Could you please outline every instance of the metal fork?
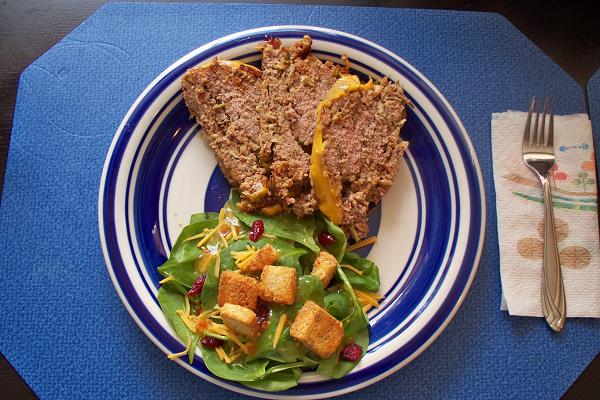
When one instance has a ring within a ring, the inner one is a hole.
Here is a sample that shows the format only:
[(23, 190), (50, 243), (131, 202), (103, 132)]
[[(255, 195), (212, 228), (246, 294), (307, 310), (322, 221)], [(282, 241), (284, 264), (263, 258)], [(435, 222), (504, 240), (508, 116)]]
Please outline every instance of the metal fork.
[[(566, 303), (556, 238), (550, 183), (548, 179), (548, 174), (555, 163), (554, 146), (554, 99), (552, 99), (547, 110), (547, 101), (544, 97), (543, 106), (543, 112), (540, 125), (540, 103), (533, 97), (525, 126), (522, 147), (523, 159), (528, 168), (537, 176), (541, 183), (544, 195), (544, 238), (543, 267), (541, 299), (543, 314), (549, 326), (555, 331), (559, 331), (564, 327), (566, 316)], [(530, 134), (533, 109), (537, 107), (533, 129)], [(549, 119), (546, 136), (546, 127), (545, 123), (548, 114)]]

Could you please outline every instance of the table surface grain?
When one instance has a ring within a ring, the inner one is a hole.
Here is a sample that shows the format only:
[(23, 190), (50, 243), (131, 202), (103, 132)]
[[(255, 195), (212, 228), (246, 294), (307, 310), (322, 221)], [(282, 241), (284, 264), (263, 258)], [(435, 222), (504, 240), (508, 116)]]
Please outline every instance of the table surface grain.
[[(367, 6), (424, 8), (495, 12), (503, 15), (577, 81), (581, 85), (584, 96), (587, 82), (600, 66), (600, 28), (594, 11), (583, 3), (563, 1), (532, 1), (528, 2), (491, 0), (487, 1), (383, 0), (304, 0), (297, 3)], [(107, 1), (97, 0), (0, 0), (0, 202), (2, 190), (16, 94), (19, 75), (26, 67), (93, 13)], [(600, 353), (564, 395), (562, 399), (600, 399)], [(4, 357), (0, 355), (0, 399), (30, 399), (36, 396)], [(294, 2), (272, 0), (255, 2)]]

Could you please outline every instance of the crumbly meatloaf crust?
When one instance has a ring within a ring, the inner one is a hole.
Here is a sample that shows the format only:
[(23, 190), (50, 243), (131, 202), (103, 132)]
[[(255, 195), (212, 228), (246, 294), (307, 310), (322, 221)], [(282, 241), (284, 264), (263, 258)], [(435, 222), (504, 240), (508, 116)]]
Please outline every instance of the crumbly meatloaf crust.
[[(315, 111), (321, 100), (340, 74), (347, 72), (347, 67), (336, 66), (330, 62), (323, 63), (310, 53), (312, 42), (308, 35), (288, 49), (277, 39), (268, 39), (261, 47), (263, 54), (263, 71), (244, 65), (215, 60), (206, 66), (190, 69), (182, 79), (184, 99), (191, 113), (203, 127), (209, 144), (213, 150), (224, 174), (232, 185), (240, 189), (241, 200), (238, 206), (245, 212), (272, 210), (292, 211), (299, 217), (311, 214), (317, 209), (317, 202), (313, 192), (309, 174), (310, 152), (316, 121)], [(400, 159), (408, 143), (399, 140), (399, 132), (405, 121), (405, 107), (408, 103), (400, 86), (384, 79), (370, 90), (352, 92), (333, 101), (321, 114), (325, 147), (324, 158), (326, 168), (333, 183), (342, 186), (343, 227), (359, 238), (368, 235), (367, 214), (370, 203), (378, 203), (391, 184), (398, 170)]]
[(260, 117), (260, 158), (263, 166), (271, 165), (270, 189), (275, 197), (279, 199), (284, 210), (291, 210), (299, 217), (311, 214), (316, 210), (317, 203), (312, 190), (309, 173), (310, 161), (310, 151), (316, 123), (315, 112), (320, 101), (344, 69), (328, 61), (324, 63), (310, 53), (312, 40), (308, 35), (289, 48), (284, 46), (279, 39), (269, 38), (260, 47), (262, 54), (262, 73), (261, 93), (259, 105)]
[(329, 107), (325, 107), (321, 115), (321, 122), (323, 126), (324, 154), (324, 163), (333, 184), (342, 186), (343, 226), (360, 238), (364, 237), (368, 234), (367, 215), (370, 203), (377, 203), (391, 186), (399, 168), (400, 159), (408, 145), (405, 141), (400, 140), (399, 133), (405, 122), (407, 100), (400, 86), (390, 82), (385, 77), (379, 84), (375, 84), (372, 89), (351, 92), (333, 101)]
[(260, 163), (258, 158), (260, 147), (258, 140), (259, 134), (259, 115), (256, 107), (260, 98), (261, 70), (242, 64), (238, 66), (215, 59), (210, 64), (188, 70), (182, 79), (182, 88), (185, 102), (190, 112), (204, 129), (206, 139), (213, 150), (221, 168), (231, 185), (240, 189), (241, 195), (240, 208), (248, 212), (252, 212), (270, 204), (273, 200), (265, 195), (256, 200), (255, 195), (268, 181), (268, 170)]

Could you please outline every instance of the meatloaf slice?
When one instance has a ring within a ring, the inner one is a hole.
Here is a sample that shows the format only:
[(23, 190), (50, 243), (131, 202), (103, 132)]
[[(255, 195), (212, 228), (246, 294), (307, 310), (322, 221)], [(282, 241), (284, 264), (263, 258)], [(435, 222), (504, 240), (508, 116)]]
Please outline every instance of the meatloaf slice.
[(330, 62), (323, 62), (310, 53), (313, 40), (308, 35), (289, 48), (282, 45), (279, 39), (269, 38), (259, 47), (262, 51), (262, 73), (261, 94), (259, 103), (260, 119), (260, 153), (262, 165), (266, 166), (270, 165), (271, 171), (270, 188), (274, 196), (279, 199), (283, 211), (291, 210), (300, 217), (314, 213), (316, 206), (316, 201), (311, 188), (309, 172), (310, 160), (310, 151), (315, 125), (315, 111), (323, 96), (336, 80), (343, 68)]
[[(337, 84), (331, 90), (338, 93), (329, 93), (319, 108), (317, 123), (322, 137), (322, 163), (325, 176), (336, 193), (337, 201), (336, 205), (341, 211), (341, 225), (357, 239), (368, 235), (367, 214), (370, 202), (376, 204), (391, 186), (399, 168), (400, 160), (409, 143), (400, 139), (399, 135), (406, 118), (406, 105), (410, 104), (401, 87), (385, 78), (379, 84), (360, 84), (357, 77), (346, 75), (341, 79), (351, 77), (353, 81)], [(312, 149), (316, 150), (319, 146), (315, 143)]]
[(241, 194), (239, 207), (248, 213), (264, 207), (270, 205), (271, 200), (268, 193), (268, 171), (259, 161), (259, 115), (256, 107), (260, 98), (261, 71), (255, 67), (234, 61), (224, 61), (215, 59), (207, 64), (188, 70), (182, 78), (182, 89), (185, 102), (190, 112), (203, 128), (209, 145), (214, 152), (221, 169), (231, 185), (240, 189)]

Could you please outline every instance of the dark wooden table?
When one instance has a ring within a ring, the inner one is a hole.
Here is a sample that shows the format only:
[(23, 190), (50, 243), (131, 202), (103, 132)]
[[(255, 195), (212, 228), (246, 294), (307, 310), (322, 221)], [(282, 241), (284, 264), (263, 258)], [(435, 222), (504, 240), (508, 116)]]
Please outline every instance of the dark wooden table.
[[(584, 95), (587, 82), (600, 66), (600, 26), (594, 10), (576, 2), (560, 1), (447, 1), (424, 0), (420, 1), (382, 0), (301, 0), (297, 3), (316, 4), (428, 8), (496, 12), (505, 16), (532, 41), (544, 51), (580, 84)], [(61, 39), (107, 1), (96, 0), (0, 0), (0, 202), (11, 129), (18, 78), (23, 69)], [(590, 399), (600, 399), (600, 353), (564, 395), (563, 399), (571, 400)], [(0, 399), (29, 399), (37, 397), (2, 355), (0, 359)], [(264, 2), (279, 2), (273, 0)]]

